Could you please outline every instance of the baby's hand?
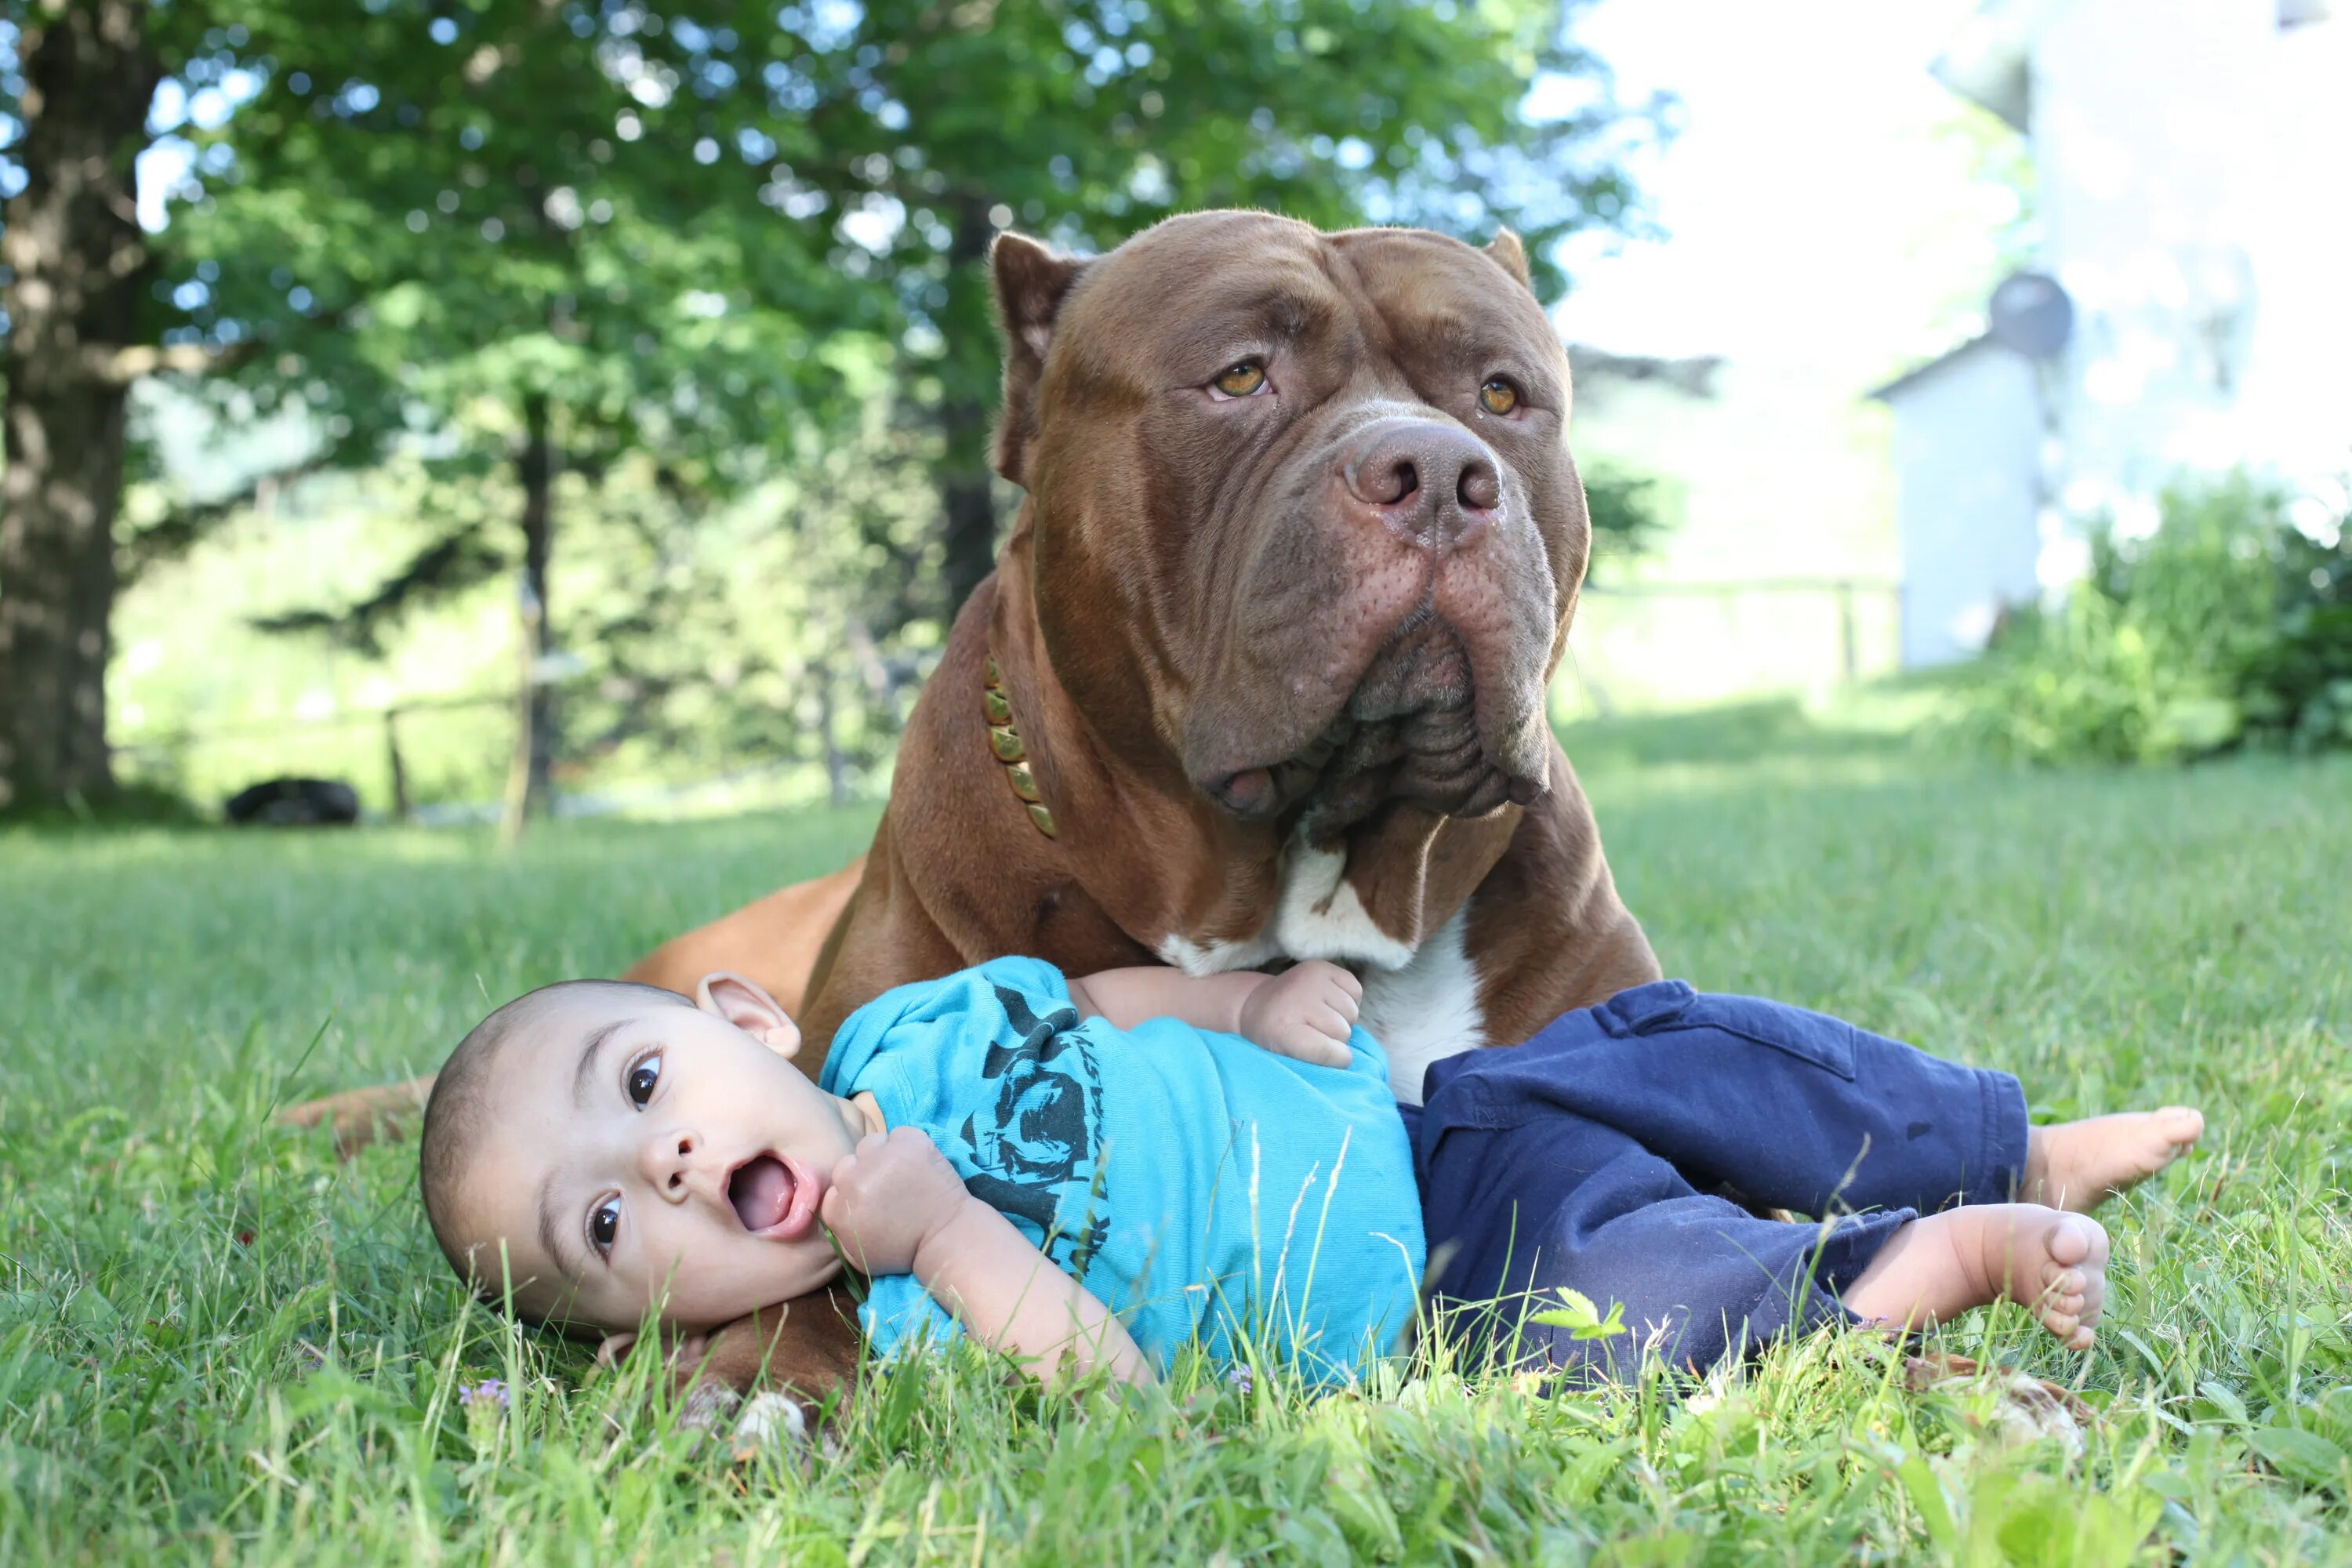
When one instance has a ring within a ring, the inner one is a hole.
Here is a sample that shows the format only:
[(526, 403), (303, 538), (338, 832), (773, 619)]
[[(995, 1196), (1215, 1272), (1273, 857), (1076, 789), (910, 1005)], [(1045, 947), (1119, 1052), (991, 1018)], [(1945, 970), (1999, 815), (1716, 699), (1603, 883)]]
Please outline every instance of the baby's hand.
[(1248, 996), (1241, 1010), (1241, 1033), (1264, 1048), (1293, 1058), (1332, 1067), (1346, 1067), (1349, 1059), (1346, 1045), (1359, 1012), (1362, 986), (1353, 973), (1323, 961), (1307, 961), (1267, 980)]
[(918, 1249), (960, 1211), (968, 1195), (958, 1173), (926, 1134), (914, 1127), (899, 1127), (884, 1133), (868, 1134), (836, 1166), (820, 1208), (820, 1218), (835, 1237), (851, 1265), (868, 1276), (911, 1272)]

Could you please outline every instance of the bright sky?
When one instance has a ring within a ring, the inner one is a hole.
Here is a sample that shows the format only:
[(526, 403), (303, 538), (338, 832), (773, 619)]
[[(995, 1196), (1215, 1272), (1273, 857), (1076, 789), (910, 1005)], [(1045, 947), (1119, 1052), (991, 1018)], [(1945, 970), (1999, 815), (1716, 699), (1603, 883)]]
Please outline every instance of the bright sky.
[(1716, 353), (1741, 360), (1820, 357), (1868, 377), (1952, 345), (1948, 317), (1939, 331), (1931, 319), (1990, 265), (1996, 226), (2015, 208), (2004, 192), (1971, 178), (1963, 148), (1947, 130), (1966, 108), (1927, 70), (1974, 0), (1602, 0), (1577, 20), (1577, 36), (1613, 66), (1628, 101), (1664, 89), (1682, 99), (1681, 135), (1636, 170), (1667, 237), (1595, 260), (1573, 247), (1565, 257), (1578, 285), (1558, 314), (1567, 337), (1620, 352), (1671, 355)]

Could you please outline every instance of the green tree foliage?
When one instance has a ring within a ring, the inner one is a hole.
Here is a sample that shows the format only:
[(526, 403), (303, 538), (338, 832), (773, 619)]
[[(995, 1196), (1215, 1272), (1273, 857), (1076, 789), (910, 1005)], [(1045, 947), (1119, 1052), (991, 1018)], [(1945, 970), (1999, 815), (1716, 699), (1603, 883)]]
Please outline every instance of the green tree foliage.
[(1663, 479), (1612, 461), (1602, 460), (1579, 466), (1595, 542), (1588, 574), (1612, 577), (1625, 563), (1653, 549), (1671, 525), (1670, 504)]
[[(898, 330), (917, 389), (944, 435), (938, 462), (950, 611), (993, 565), (995, 520), (984, 449), (998, 368), (983, 264), (994, 231), (1021, 223), (1077, 247), (1102, 249), (1171, 212), (1203, 206), (1266, 206), (1328, 227), (1370, 221), (1418, 223), (1482, 239), (1506, 222), (1520, 228), (1540, 262), (1539, 289), (1555, 293), (1562, 279), (1548, 260), (1553, 241), (1578, 227), (1622, 218), (1631, 195), (1613, 156), (1626, 123), (1600, 61), (1567, 41), (1552, 0), (1366, 5), (1355, 0), (1053, 0), (870, 1), (786, 5), (765, 32), (766, 4), (741, 5), (715, 62), (762, 89), (743, 105), (775, 148), (762, 199), (829, 232), (833, 266), (871, 285)], [(1578, 111), (1533, 124), (1520, 111), (1538, 72), (1568, 79)]]
[[(462, 10), (428, 0), (383, 0), (341, 35), (255, 40), (273, 63), (263, 93), (218, 134), (235, 153), (235, 184), (203, 207), (191, 254), (267, 261), (243, 289), (215, 284), (201, 331), (285, 315), (284, 293), (300, 289), (299, 320), (347, 331), (352, 311), (368, 304), (352, 366), (309, 363), (336, 400), (381, 411), (384, 353), (408, 351), (429, 383), (436, 339), (500, 346), (500, 364), (464, 366), (509, 382), (574, 378), (597, 347), (622, 350), (587, 379), (609, 425), (630, 422), (631, 392), (691, 380), (698, 412), (726, 405), (716, 387), (752, 383), (808, 349), (806, 333), (870, 326), (898, 345), (912, 394), (936, 419), (950, 610), (992, 563), (995, 517), (983, 449), (997, 368), (983, 262), (992, 234), (1017, 222), (1097, 248), (1171, 211), (1201, 205), (1269, 205), (1318, 223), (1416, 221), (1480, 237), (1506, 221), (1520, 226), (1540, 258), (1570, 229), (1622, 217), (1629, 195), (1610, 140), (1626, 124), (1598, 61), (1566, 42), (1551, 4), (1364, 5), (1344, 0), (1011, 5), (898, 0), (798, 6), (488, 4)], [(711, 331), (678, 332), (679, 300), (715, 312), (726, 300), (743, 363), (714, 361)], [(1578, 112), (1531, 125), (1518, 109), (1538, 72), (1574, 81)]]
[[(1379, 216), (1480, 235), (1511, 221), (1548, 257), (1549, 242), (1580, 225), (1622, 217), (1628, 195), (1613, 161), (1590, 151), (1621, 122), (1598, 62), (1564, 42), (1550, 5), (1362, 6), (1311, 0), (1273, 13), (1242, 0), (1187, 4), (738, 5), (684, 11), (635, 5), (491, 4), (467, 10), (394, 0), (373, 7), (347, 38), (293, 40), (330, 53), (314, 63), (267, 37), (268, 83), (219, 134), (232, 174), (184, 225), (186, 253), (216, 274), (191, 331), (266, 333), (280, 347), (245, 379), (266, 395), (303, 395), (341, 430), (450, 435), (478, 417), (531, 464), (531, 414), (563, 426), (549, 443), (574, 464), (642, 448), (715, 500), (779, 458), (799, 461), (838, 424), (810, 416), (811, 369), (858, 331), (887, 353), (893, 389), (929, 423), (945, 573), (934, 613), (949, 613), (992, 563), (998, 514), (984, 452), (998, 355), (987, 312), (986, 249), (995, 232), (1018, 221), (1080, 247), (1104, 247), (1164, 213), (1202, 205), (1270, 205), (1328, 226)], [(406, 603), (489, 571), (502, 555), (455, 531), (430, 541), (383, 590), (337, 616), (362, 638)], [(1517, 111), (1538, 71), (1580, 79), (1584, 110), (1539, 127)]]
[(824, 450), (719, 509), (641, 493), (658, 476), (644, 462), (602, 484), (602, 532), (572, 588), (582, 616), (572, 639), (587, 666), (569, 701), (570, 753), (582, 766), (626, 776), (709, 777), (732, 773), (752, 758), (772, 766), (820, 767), (836, 804), (852, 796), (888, 761), (904, 715), (938, 646), (936, 526), (927, 473), (937, 437), (894, 426), (887, 406), (872, 404), (860, 427), (837, 430)]
[(451, 425), (495, 402), (512, 427), (526, 398), (544, 397), (565, 422), (564, 456), (590, 465), (641, 446), (657, 449), (698, 482), (741, 470), (745, 445), (784, 427), (821, 374), (815, 348), (876, 312), (824, 267), (821, 238), (761, 211), (743, 177), (743, 143), (722, 150), (696, 115), (656, 112), (646, 104), (732, 90), (695, 74), (685, 32), (635, 6), (498, 3), (467, 5), (383, 0), (363, 5), (318, 5), (249, 39), (257, 89), (226, 122), (199, 137), (201, 192), (170, 230), (190, 308), (174, 338), (265, 343), (236, 387), (264, 406), (299, 396), (340, 435), (451, 439)]
[[(398, 3), (358, 9), (339, 31), (293, 26), (251, 38), (266, 66), (257, 95), (212, 137), (223, 172), (176, 227), (178, 256), (195, 269), (186, 335), (267, 345), (216, 395), (268, 407), (299, 397), (334, 438), (368, 454), (395, 443), (424, 447), (442, 479), (460, 483), (509, 461), (521, 489), (513, 522), (484, 528), (460, 506), (380, 588), (350, 606), (283, 617), (283, 626), (333, 629), (366, 646), (414, 603), (451, 593), (519, 561), (525, 655), (544, 676), (551, 640), (556, 474), (568, 467), (596, 475), (632, 452), (657, 452), (666, 489), (715, 502), (761, 474), (832, 379), (823, 354), (858, 317), (859, 299), (823, 266), (805, 226), (777, 223), (751, 198), (740, 137), (722, 153), (699, 116), (656, 112), (670, 100), (731, 93), (736, 83), (700, 66), (691, 27), (634, 9), (517, 3), (467, 8)], [(554, 747), (552, 698), (541, 682), (523, 716), (511, 795), (520, 812), (545, 801)]]
[[(993, 234), (1020, 224), (1081, 250), (1105, 247), (1171, 211), (1207, 205), (1267, 205), (1323, 225), (1416, 221), (1480, 240), (1507, 222), (1530, 239), (1542, 292), (1559, 287), (1549, 243), (1581, 226), (1625, 222), (1631, 198), (1617, 159), (1649, 123), (1616, 105), (1602, 65), (1570, 42), (1552, 0), (174, 0), (137, 11), (166, 86), (147, 134), (184, 141), (193, 158), (152, 252), (140, 338), (163, 361), (216, 368), (197, 388), (230, 425), (292, 411), (319, 441), (299, 467), (421, 463), (433, 488), (514, 484), (511, 511), (440, 505), (381, 583), (344, 602), (279, 615), (276, 624), (376, 647), (406, 611), (522, 567), (525, 618), (538, 645), (636, 636), (623, 659), (670, 677), (615, 673), (615, 689), (683, 689), (658, 593), (633, 610), (591, 615), (553, 596), (560, 519), (592, 511), (716, 519), (835, 452), (861, 452), (887, 475), (894, 519), (916, 478), (933, 491), (934, 538), (832, 518), (850, 541), (826, 560), (890, 564), (835, 618), (857, 646), (941, 621), (992, 563), (999, 505), (983, 454), (997, 370), (984, 265)], [(233, 507), (217, 501), (148, 510), (124, 553), (139, 563), (184, 547)], [(1539, 76), (1572, 110), (1535, 123), (1523, 110)], [(543, 784), (549, 712), (540, 704), (528, 779)]]

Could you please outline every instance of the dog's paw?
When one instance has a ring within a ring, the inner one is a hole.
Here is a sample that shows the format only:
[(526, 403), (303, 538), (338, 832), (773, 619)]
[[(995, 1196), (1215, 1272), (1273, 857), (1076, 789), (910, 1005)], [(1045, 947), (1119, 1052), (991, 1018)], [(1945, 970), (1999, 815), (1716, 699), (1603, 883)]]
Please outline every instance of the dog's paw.
[(746, 1399), (732, 1429), (732, 1458), (744, 1463), (780, 1447), (788, 1453), (797, 1454), (809, 1445), (808, 1419), (801, 1403), (791, 1395), (774, 1391), (761, 1391)]
[(697, 1383), (685, 1394), (681, 1405), (678, 1423), (681, 1428), (704, 1433), (715, 1432), (743, 1403), (743, 1396), (734, 1389), (719, 1383), (705, 1381)]
[(725, 1433), (730, 1458), (736, 1463), (748, 1463), (766, 1452), (796, 1457), (812, 1447), (808, 1416), (802, 1403), (789, 1394), (771, 1390), (744, 1395), (726, 1385), (705, 1383), (697, 1384), (685, 1394), (678, 1417), (679, 1428), (695, 1434), (698, 1446)]
[(1906, 1384), (1914, 1393), (1936, 1389), (1957, 1391), (1990, 1384), (1997, 1394), (1988, 1424), (1993, 1435), (2005, 1445), (2016, 1445), (2044, 1440), (2054, 1442), (2072, 1458), (2079, 1458), (2087, 1448), (2086, 1432), (2100, 1423), (2098, 1411), (2068, 1389), (2014, 1370), (1988, 1366), (1969, 1357), (1934, 1352), (1906, 1357)]

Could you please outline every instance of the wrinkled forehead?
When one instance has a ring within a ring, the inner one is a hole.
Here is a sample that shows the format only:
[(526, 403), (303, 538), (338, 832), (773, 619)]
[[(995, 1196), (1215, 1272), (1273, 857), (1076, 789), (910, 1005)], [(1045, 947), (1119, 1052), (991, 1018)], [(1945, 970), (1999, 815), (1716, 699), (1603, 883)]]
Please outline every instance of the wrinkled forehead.
[(1557, 341), (1535, 300), (1488, 257), (1458, 241), (1421, 229), (1368, 229), (1330, 235), (1269, 214), (1220, 213), (1174, 219), (1132, 240), (1099, 262), (1069, 304), (1061, 342), (1080, 343), (1095, 369), (1139, 371), (1146, 365), (1214, 356), (1234, 346), (1319, 340), (1381, 353), (1444, 352), (1559, 355)]

